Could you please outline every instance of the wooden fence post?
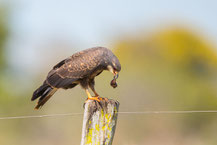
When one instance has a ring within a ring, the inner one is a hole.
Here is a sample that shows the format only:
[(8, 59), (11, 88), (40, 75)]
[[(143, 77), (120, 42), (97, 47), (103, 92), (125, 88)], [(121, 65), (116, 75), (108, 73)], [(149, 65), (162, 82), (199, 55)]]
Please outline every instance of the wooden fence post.
[(119, 102), (112, 100), (107, 99), (100, 102), (101, 103), (92, 100), (88, 100), (85, 105), (84, 108), (85, 108), (83, 122), (82, 136), (81, 145), (112, 145), (112, 143), (115, 131), (117, 120), (118, 114)]

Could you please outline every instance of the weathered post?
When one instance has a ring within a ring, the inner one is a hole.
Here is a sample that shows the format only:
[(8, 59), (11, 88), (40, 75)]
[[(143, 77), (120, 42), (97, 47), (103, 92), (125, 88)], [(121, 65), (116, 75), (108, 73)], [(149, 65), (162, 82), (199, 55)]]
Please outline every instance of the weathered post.
[(112, 100), (106, 99), (99, 102), (101, 103), (92, 100), (88, 100), (85, 105), (84, 108), (85, 108), (83, 122), (82, 136), (81, 145), (112, 145), (112, 143), (115, 131), (117, 120), (118, 114), (119, 102)]

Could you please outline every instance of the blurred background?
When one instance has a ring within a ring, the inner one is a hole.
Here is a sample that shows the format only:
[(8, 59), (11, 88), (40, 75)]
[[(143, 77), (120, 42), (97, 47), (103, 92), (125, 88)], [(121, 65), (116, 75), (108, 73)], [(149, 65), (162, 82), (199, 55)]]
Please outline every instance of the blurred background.
[[(217, 2), (213, 0), (181, 0), (177, 1), (169, 0), (159, 1), (136, 0), (132, 1), (120, 0), (101, 1), (103, 0), (81, 1), (64, 0), (60, 1), (52, 0), (0, 0), (0, 117), (66, 113), (78, 113), (83, 112), (83, 104), (87, 95), (78, 87), (72, 90), (61, 90), (56, 93), (41, 110), (34, 110), (35, 102), (30, 101), (33, 91), (42, 83), (50, 69), (60, 61), (78, 51), (95, 46), (102, 46), (110, 48), (119, 58), (122, 64), (122, 69), (118, 82), (119, 86), (116, 90), (110, 87), (110, 82), (113, 77), (108, 71), (96, 78), (96, 88), (101, 96), (116, 99), (121, 103), (120, 111), (201, 110), (217, 110), (217, 21), (216, 17), (217, 11)], [(120, 114), (113, 145), (200, 145), (217, 144), (217, 113), (198, 113), (196, 114), (148, 114), (144, 115), (138, 114)], [(82, 121), (82, 115), (70, 116), (46, 118), (0, 120), (0, 145), (24, 145), (28, 144), (35, 145), (41, 144), (52, 145), (75, 145), (80, 144)]]

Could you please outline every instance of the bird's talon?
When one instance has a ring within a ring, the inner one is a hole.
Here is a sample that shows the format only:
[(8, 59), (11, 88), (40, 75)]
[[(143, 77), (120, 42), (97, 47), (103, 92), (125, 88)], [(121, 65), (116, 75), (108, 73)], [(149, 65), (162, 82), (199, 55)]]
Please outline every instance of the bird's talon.
[(108, 101), (108, 99), (103, 97), (99, 97), (98, 95), (99, 100), (104, 101)]
[(101, 97), (99, 97), (98, 96), (99, 100), (103, 101), (103, 98)]
[(100, 102), (101, 102), (100, 97), (92, 97), (87, 99), (88, 100), (94, 100)]
[(101, 101), (106, 100), (106, 98), (100, 97), (98, 94), (97, 96), (93, 96), (96, 97)]

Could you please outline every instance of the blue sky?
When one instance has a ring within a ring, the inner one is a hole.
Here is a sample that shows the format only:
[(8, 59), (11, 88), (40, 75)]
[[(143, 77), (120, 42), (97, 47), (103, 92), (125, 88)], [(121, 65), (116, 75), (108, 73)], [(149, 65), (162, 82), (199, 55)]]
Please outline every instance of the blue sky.
[(76, 51), (94, 46), (112, 46), (111, 42), (117, 39), (122, 35), (141, 30), (154, 30), (160, 27), (173, 24), (179, 24), (187, 26), (207, 36), (208, 39), (215, 43), (217, 42), (217, 1), (211, 0), (175, 0), (130, 0), (111, 0), (107, 1), (103, 0), (96, 0), (86, 1), (82, 0), (78, 1), (70, 0), (63, 0), (59, 1), (55, 0), (14, 0), (6, 1), (4, 3), (8, 3), (11, 11), (10, 18), (11, 37), (8, 46), (10, 59), (12, 65), (17, 64), (27, 70), (32, 70), (34, 68), (38, 68), (42, 62), (38, 61), (40, 57), (43, 61), (47, 54), (43, 54), (41, 48), (49, 42), (55, 44), (55, 40), (60, 40), (69, 43), (73, 48), (66, 50), (65, 55), (69, 56)]

